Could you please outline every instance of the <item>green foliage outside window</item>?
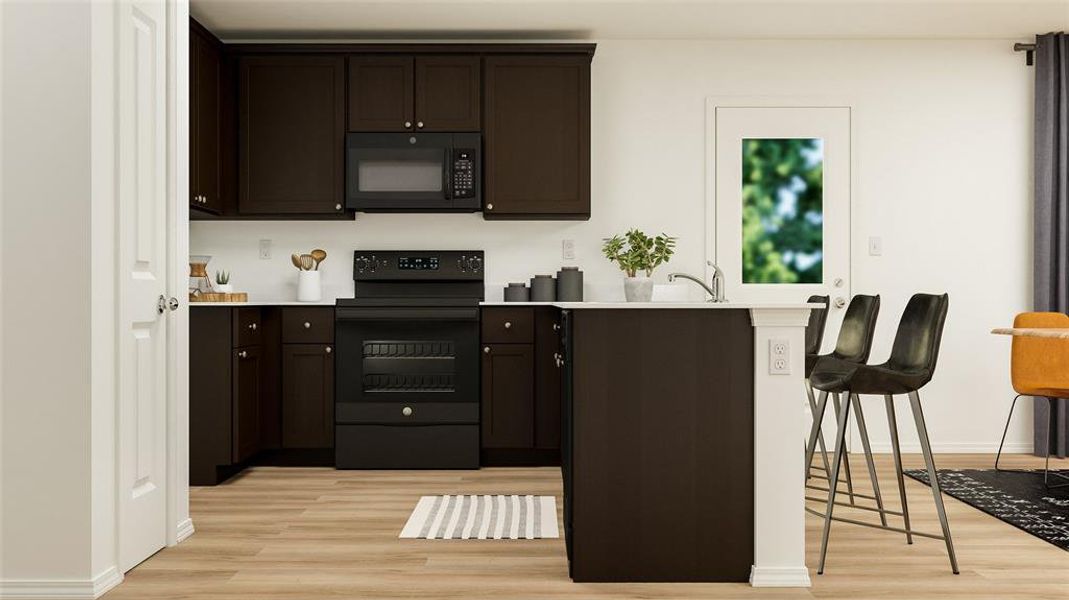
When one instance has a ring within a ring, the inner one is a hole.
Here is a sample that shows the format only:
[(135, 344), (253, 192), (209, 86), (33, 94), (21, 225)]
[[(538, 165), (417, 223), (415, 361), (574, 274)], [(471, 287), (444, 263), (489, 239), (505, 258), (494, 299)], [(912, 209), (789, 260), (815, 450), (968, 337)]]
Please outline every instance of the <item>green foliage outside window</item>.
[(742, 274), (744, 283), (820, 283), (823, 279), (823, 139), (743, 139), (742, 144)]

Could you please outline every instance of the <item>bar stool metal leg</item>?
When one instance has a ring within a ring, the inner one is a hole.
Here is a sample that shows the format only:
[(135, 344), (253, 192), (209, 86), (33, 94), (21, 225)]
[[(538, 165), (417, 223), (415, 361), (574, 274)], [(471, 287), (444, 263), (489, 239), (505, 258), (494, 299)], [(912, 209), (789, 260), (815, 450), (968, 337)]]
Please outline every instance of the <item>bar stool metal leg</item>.
[(853, 406), (865, 457), (878, 511), (879, 511), (881, 524), (887, 527), (887, 519), (883, 504), (876, 471), (872, 454), (870, 442), (860, 400), (858, 394), (850, 394), (850, 401)]
[(819, 442), (825, 474), (830, 473), (830, 465), (821, 426), (826, 408), (827, 392), (822, 392), (819, 406), (815, 399), (813, 389), (807, 379), (804, 383), (806, 390), (813, 420), (809, 437), (807, 441), (806, 456), (806, 479), (809, 479), (813, 455), (815, 451), (815, 445)]
[[(843, 457), (843, 469), (845, 476), (847, 490), (846, 490), (850, 504), (856, 504), (855, 500), (855, 496), (852, 483), (852, 477), (849, 459), (849, 453), (844, 450)], [(847, 396), (847, 402), (843, 403), (839, 397), (837, 393), (833, 406), (837, 420), (842, 411), (841, 407), (849, 404), (849, 400)], [(829, 488), (833, 483), (838, 486), (838, 478), (832, 478), (829, 474)], [(840, 443), (845, 445), (845, 438)], [(838, 444), (835, 449), (838, 451)]]
[(930, 485), (936, 506), (953, 573), (958, 574), (959, 570), (945, 509), (937, 476), (937, 471), (934, 462), (918, 392), (914, 391), (909, 393), (909, 397), (923, 454), (928, 472)]
[[(829, 476), (829, 490), (824, 523), (818, 572), (823, 575), (832, 520), (840, 468), (845, 456), (845, 440), (849, 417), (850, 405), (848, 393), (841, 409), (837, 411), (838, 416), (837, 421), (838, 425), (835, 443), (835, 452), (832, 465), (832, 472)], [(839, 404), (839, 395), (836, 393), (836, 403)]]
[(897, 424), (892, 395), (884, 395), (892, 447), (904, 525), (906, 532), (907, 545), (913, 543), (905, 486)]

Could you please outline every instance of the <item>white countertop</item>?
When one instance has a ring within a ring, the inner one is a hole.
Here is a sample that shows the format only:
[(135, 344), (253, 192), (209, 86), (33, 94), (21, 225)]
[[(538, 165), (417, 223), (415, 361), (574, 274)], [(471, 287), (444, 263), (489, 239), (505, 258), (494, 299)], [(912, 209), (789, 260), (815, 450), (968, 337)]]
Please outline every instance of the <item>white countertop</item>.
[(797, 302), (793, 303), (779, 302), (723, 302), (719, 303), (705, 302), (508, 302), (494, 301), (492, 302), (481, 302), (480, 306), (551, 306), (564, 309), (756, 309), (787, 309), (820, 308), (825, 305), (818, 303)]
[(255, 299), (244, 302), (189, 302), (189, 306), (193, 307), (200, 306), (212, 306), (217, 307), (224, 306), (235, 306), (239, 307), (244, 306), (335, 306), (335, 299), (326, 299), (314, 302), (301, 302), (293, 300), (269, 300)]

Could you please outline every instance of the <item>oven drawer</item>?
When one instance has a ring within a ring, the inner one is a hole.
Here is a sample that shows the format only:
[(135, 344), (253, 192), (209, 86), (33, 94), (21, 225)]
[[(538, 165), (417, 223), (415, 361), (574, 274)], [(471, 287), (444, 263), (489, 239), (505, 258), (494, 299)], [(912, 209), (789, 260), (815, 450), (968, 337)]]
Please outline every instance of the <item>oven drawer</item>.
[(233, 325), (233, 347), (237, 348), (239, 347), (254, 346), (259, 344), (261, 340), (261, 331), (262, 327), (261, 310), (257, 307), (245, 307), (234, 309)]
[(479, 404), (474, 402), (413, 402), (409, 403), (397, 402), (341, 402), (336, 405), (336, 421), (340, 424), (346, 423), (375, 424), (477, 424), (479, 420)]
[(329, 344), (334, 342), (334, 307), (283, 307), (282, 312), (282, 343), (315, 343)]
[(486, 307), (482, 311), (481, 339), (483, 343), (491, 344), (506, 343), (533, 343), (533, 310), (529, 307)]
[(340, 425), (336, 427), (335, 467), (342, 469), (479, 469), (479, 429), (477, 425), (451, 425)]

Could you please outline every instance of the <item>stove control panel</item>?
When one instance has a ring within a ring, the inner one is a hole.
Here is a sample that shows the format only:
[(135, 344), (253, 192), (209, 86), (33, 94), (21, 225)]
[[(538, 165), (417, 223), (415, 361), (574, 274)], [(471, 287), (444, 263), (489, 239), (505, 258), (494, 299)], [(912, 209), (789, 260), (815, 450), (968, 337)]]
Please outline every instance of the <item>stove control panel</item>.
[(354, 256), (354, 281), (393, 281), (406, 280), (451, 281), (483, 280), (484, 256), (482, 251), (355, 251)]

